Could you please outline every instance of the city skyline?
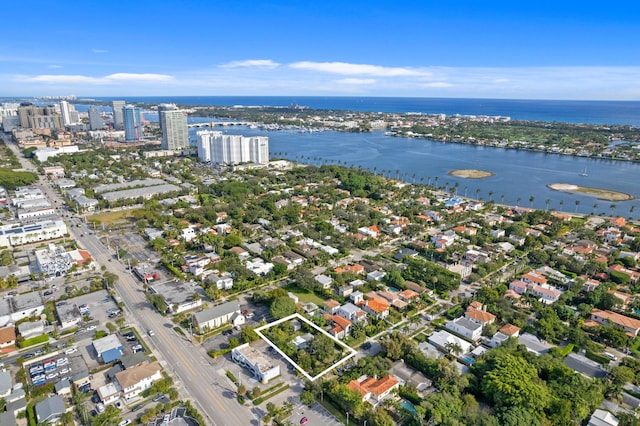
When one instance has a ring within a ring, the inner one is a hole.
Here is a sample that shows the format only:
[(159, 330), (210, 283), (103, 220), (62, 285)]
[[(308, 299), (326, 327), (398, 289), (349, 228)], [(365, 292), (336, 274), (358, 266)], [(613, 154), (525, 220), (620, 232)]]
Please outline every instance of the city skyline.
[[(299, 96), (390, 96), (536, 99), (640, 100), (640, 68), (637, 44), (639, 5), (632, 3), (606, 8), (570, 1), (561, 4), (544, 1), (437, 4), (410, 1), (392, 5), (380, 1), (339, 3), (335, 1), (307, 4), (290, 1), (225, 3), (213, 5), (203, 0), (191, 0), (177, 7), (168, 1), (113, 2), (99, 7), (72, 0), (63, 7), (39, 0), (25, 4), (14, 2), (5, 7), (5, 15), (21, 19), (5, 19), (5, 31), (11, 39), (0, 52), (0, 88), (5, 96), (64, 95), (93, 96), (214, 95)], [(130, 25), (130, 16), (140, 16), (135, 25)]]

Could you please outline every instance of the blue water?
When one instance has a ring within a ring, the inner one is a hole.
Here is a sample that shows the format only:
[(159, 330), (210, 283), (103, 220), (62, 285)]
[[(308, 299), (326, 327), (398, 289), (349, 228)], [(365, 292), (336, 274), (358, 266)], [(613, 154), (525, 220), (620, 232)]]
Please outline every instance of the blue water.
[(468, 356), (467, 356), (460, 357), (461, 360), (468, 364), (472, 364), (476, 361), (474, 359)]
[(388, 287), (388, 290), (391, 292), (396, 293), (400, 291), (399, 289), (392, 287)]
[(186, 105), (255, 106), (286, 106), (296, 104), (316, 109), (374, 112), (394, 112), (398, 113), (415, 112), (431, 114), (492, 115), (508, 116), (513, 119), (522, 120), (555, 121), (572, 123), (640, 125), (640, 101), (575, 101), (541, 100), (488, 99), (372, 97), (316, 97), (295, 96), (277, 97), (245, 96), (176, 96), (172, 97), (104, 97), (95, 99), (101, 101), (109, 101), (119, 99), (129, 102), (142, 102), (152, 104), (167, 102)]
[(410, 401), (406, 400), (402, 400), (402, 401), (400, 404), (400, 406), (408, 411), (412, 414), (416, 414), (417, 412), (415, 407)]

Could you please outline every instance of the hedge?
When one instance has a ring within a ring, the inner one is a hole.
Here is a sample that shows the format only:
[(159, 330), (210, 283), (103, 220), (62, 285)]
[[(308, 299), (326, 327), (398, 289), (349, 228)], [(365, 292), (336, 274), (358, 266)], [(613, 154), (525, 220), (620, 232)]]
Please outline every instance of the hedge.
[(258, 405), (265, 401), (282, 392), (288, 389), (291, 385), (287, 384), (286, 385), (267, 395), (257, 398), (253, 401), (254, 405)]
[(19, 348), (24, 348), (38, 344), (48, 342), (49, 338), (50, 337), (46, 334), (43, 335), (34, 337), (29, 339), (23, 340), (24, 341), (18, 343)]

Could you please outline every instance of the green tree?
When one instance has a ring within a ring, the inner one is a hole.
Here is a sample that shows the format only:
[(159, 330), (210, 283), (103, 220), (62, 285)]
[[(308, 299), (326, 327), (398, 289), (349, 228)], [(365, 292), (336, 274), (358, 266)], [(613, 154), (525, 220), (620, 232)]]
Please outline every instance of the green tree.
[(277, 320), (278, 319), (283, 318), (292, 314), (296, 312), (296, 306), (294, 301), (290, 297), (286, 296), (281, 296), (276, 298), (271, 302), (269, 310), (272, 317)]
[(105, 325), (105, 326), (112, 335), (117, 329), (117, 328), (113, 323), (109, 322), (108, 321)]
[(122, 421), (121, 414), (120, 410), (115, 407), (111, 405), (108, 405), (103, 413), (99, 414), (91, 420), (91, 426), (112, 426), (117, 424)]
[(550, 397), (547, 388), (538, 377), (536, 369), (523, 358), (519, 356), (506, 353), (495, 358), (493, 368), (486, 372), (481, 382), (481, 389), (486, 398), (492, 401), (499, 407), (519, 407), (536, 411), (542, 409), (548, 405)]

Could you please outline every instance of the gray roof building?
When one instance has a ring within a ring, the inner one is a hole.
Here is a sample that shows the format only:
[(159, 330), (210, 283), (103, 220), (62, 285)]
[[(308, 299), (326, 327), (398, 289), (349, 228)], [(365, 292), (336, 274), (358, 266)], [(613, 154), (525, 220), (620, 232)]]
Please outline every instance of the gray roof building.
[(208, 330), (222, 326), (222, 325), (230, 322), (236, 325), (244, 324), (244, 316), (241, 315), (239, 302), (237, 301), (230, 301), (193, 314), (194, 325), (198, 328), (199, 332), (203, 333)]
[(66, 410), (63, 399), (59, 396), (55, 395), (48, 398), (36, 404), (35, 408), (37, 423), (41, 423), (48, 422), (55, 423), (63, 415)]

